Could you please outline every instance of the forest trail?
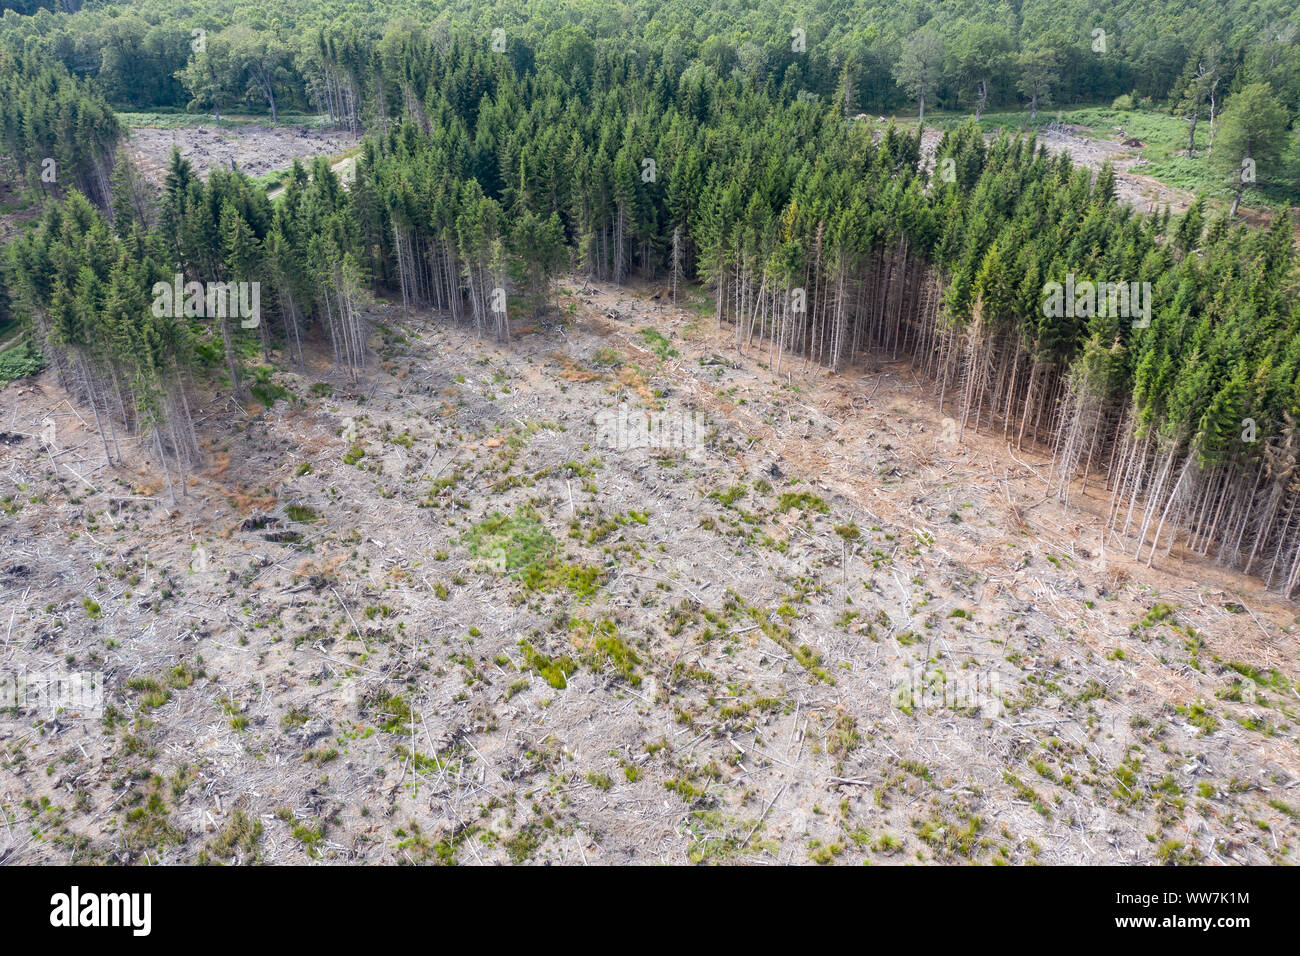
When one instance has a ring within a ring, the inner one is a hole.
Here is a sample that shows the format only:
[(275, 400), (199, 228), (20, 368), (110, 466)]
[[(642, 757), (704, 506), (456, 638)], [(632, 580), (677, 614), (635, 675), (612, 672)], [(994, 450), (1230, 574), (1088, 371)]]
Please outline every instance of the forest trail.
[[(357, 160), (354, 154), (331, 164), (330, 168), (337, 175), (346, 188), (355, 178)], [(285, 186), (278, 186), (268, 191), (267, 198), (274, 201), (285, 192)]]

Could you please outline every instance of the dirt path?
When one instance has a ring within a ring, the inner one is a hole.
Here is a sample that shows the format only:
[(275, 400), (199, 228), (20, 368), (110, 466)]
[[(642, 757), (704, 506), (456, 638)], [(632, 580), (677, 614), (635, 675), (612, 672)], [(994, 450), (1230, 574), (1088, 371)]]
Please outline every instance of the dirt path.
[(0, 342), (0, 353), (4, 352), (16, 345), (28, 335), (27, 330), (22, 330), (8, 339)]
[[(331, 165), (331, 169), (346, 187), (355, 179), (357, 162), (356, 156), (349, 156)], [(285, 187), (279, 186), (267, 192), (268, 199), (274, 200), (285, 192)]]

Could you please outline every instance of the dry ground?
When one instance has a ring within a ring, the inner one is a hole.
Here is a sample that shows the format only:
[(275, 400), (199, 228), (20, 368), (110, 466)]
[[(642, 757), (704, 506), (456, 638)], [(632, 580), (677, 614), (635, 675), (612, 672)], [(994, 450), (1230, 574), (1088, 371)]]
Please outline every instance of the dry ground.
[(306, 165), (317, 155), (335, 155), (356, 146), (358, 139), (345, 131), (316, 129), (304, 126), (270, 126), (249, 124), (225, 126), (198, 125), (168, 128), (132, 127), (125, 147), (133, 161), (155, 182), (163, 182), (173, 145), (179, 147), (182, 156), (190, 161), (200, 175), (205, 176), (213, 167), (231, 168), (232, 162), (250, 176), (257, 177), (276, 170), (287, 169), (295, 158), (301, 158)]
[[(777, 374), (765, 348), (738, 354), (706, 309), (670, 309), (648, 291), (600, 287), (563, 296), (568, 322), (532, 327), (500, 346), (432, 316), (377, 310), (374, 367), (354, 386), (319, 364), (271, 378), (288, 395), (268, 410), (214, 399), (201, 412), (206, 462), (174, 507), (160, 474), (128, 445), (129, 468), (107, 469), (97, 438), (49, 375), (4, 389), (0, 432), (0, 671), (87, 670), (106, 674), (105, 716), (7, 711), (0, 719), (0, 861), (475, 862), (1293, 863), (1300, 831), (1296, 609), (1246, 579), (1174, 557), (1138, 566), (1099, 533), (1105, 502), (1090, 488), (1069, 511), (1044, 498), (1042, 453), (1009, 450), (1000, 435), (950, 440), (932, 388), (901, 363), (877, 361), (835, 376), (788, 359)], [(703, 447), (612, 449), (596, 417), (621, 405), (703, 417)], [(975, 678), (1001, 692), (974, 702), (908, 698), (897, 690), (918, 666), (931, 686)], [(54, 421), (52, 448), (36, 436)]]
[(1145, 213), (1156, 213), (1167, 206), (1175, 216), (1183, 213), (1195, 198), (1191, 192), (1167, 185), (1140, 172), (1143, 164), (1140, 147), (1126, 147), (1119, 139), (1102, 139), (1086, 133), (1082, 128), (1068, 126), (1052, 127), (1041, 131), (1040, 140), (1052, 154), (1067, 153), (1075, 164), (1099, 171), (1106, 162), (1110, 162), (1115, 170), (1116, 194), (1118, 199)]

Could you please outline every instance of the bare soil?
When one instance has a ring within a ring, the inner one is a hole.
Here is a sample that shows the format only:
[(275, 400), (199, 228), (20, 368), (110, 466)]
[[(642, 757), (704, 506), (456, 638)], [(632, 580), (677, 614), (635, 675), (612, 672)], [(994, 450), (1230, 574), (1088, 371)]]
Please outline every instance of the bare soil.
[(1067, 153), (1075, 164), (1099, 171), (1105, 162), (1110, 162), (1116, 171), (1116, 194), (1118, 199), (1145, 213), (1154, 213), (1167, 206), (1174, 215), (1181, 214), (1194, 200), (1194, 195), (1189, 191), (1169, 186), (1141, 173), (1141, 168), (1145, 163), (1140, 154), (1141, 147), (1126, 147), (1119, 139), (1099, 138), (1078, 127), (1064, 125), (1049, 127), (1043, 130), (1039, 139), (1052, 154)]
[(198, 125), (173, 128), (133, 127), (125, 146), (134, 162), (155, 182), (163, 182), (173, 145), (179, 147), (182, 156), (191, 162), (200, 175), (206, 175), (213, 167), (232, 168), (232, 164), (254, 177), (289, 167), (295, 158), (308, 162), (317, 155), (335, 155), (357, 145), (358, 139), (345, 131), (316, 129), (304, 126), (271, 126), (248, 124), (227, 126)]
[[(1106, 500), (1092, 484), (1066, 508), (1045, 496), (1046, 456), (969, 430), (955, 444), (931, 385), (883, 356), (835, 376), (787, 356), (778, 375), (765, 347), (738, 352), (707, 309), (672, 309), (662, 289), (577, 288), (561, 298), (567, 321), (518, 322), (514, 340), (498, 346), (433, 315), (376, 307), (373, 365), (356, 385), (335, 376), (319, 343), (308, 369), (272, 376), (288, 395), (268, 409), (212, 398), (201, 411), (206, 460), (176, 504), (144, 450), (123, 444), (127, 465), (109, 469), (86, 410), (73, 407), (50, 374), (4, 388), (0, 429), (0, 671), (87, 670), (105, 674), (105, 716), (9, 711), (0, 716), (0, 862), (75, 862), (842, 863), (1294, 863), (1300, 828), (1296, 608), (1242, 577), (1174, 555), (1138, 565), (1101, 532)], [(610, 448), (596, 416), (622, 406), (704, 418), (701, 448)], [(996, 676), (1000, 693), (975, 705), (899, 695), (911, 667), (932, 683)], [(510, 541), (505, 568), (477, 548), (496, 513), (530, 532)], [(509, 564), (514, 550), (546, 549), (551, 555), (524, 570)], [(53, 446), (36, 437), (54, 422)]]

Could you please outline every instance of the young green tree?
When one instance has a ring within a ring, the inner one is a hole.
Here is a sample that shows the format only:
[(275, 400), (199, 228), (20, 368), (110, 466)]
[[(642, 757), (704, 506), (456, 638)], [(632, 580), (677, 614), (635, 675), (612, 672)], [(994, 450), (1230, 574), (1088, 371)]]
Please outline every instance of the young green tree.
[(206, 38), (202, 48), (194, 52), (186, 66), (176, 74), (191, 96), (189, 108), (195, 110), (211, 108), (217, 121), (221, 120), (221, 110), (234, 100), (241, 92), (242, 65), (233, 55), (228, 39), (219, 34)]
[(213, 39), (228, 51), (231, 70), (242, 79), (246, 89), (266, 100), (273, 122), (278, 121), (278, 113), (276, 91), (287, 81), (290, 52), (286, 44), (270, 29), (256, 30), (244, 23), (236, 23)]
[(1020, 69), (1018, 88), (1029, 100), (1030, 118), (1036, 120), (1040, 106), (1050, 105), (1052, 92), (1060, 80), (1058, 56), (1054, 50), (1046, 47), (1022, 50), (1016, 61)]
[(514, 260), (516, 277), (524, 291), (533, 301), (534, 313), (541, 311), (546, 299), (549, 283), (566, 258), (562, 223), (558, 215), (553, 213), (546, 220), (527, 210), (515, 223), (511, 230), (509, 250)]
[(1198, 123), (1203, 111), (1209, 106), (1212, 118), (1216, 92), (1221, 80), (1218, 49), (1211, 45), (1189, 63), (1186, 84), (1175, 108), (1177, 113), (1189, 121), (1187, 156), (1193, 156), (1195, 152), (1195, 136)]
[(1246, 188), (1284, 181), (1282, 157), (1287, 138), (1288, 117), (1266, 83), (1254, 83), (1245, 87), (1229, 101), (1223, 112), (1218, 140), (1219, 147), (1212, 159), (1215, 166), (1224, 175), (1226, 183), (1235, 190), (1229, 216), (1234, 218)]
[(893, 70), (896, 81), (907, 93), (919, 102), (919, 121), (923, 123), (927, 97), (932, 93), (938, 85), (943, 72), (944, 44), (941, 36), (933, 27), (927, 26), (911, 34), (904, 43), (902, 53)]
[(951, 45), (952, 69), (963, 85), (963, 98), (969, 97), (973, 103), (975, 120), (979, 120), (989, 100), (991, 85), (995, 79), (1007, 75), (1016, 46), (1009, 32), (1000, 25), (962, 21), (958, 26), (955, 39)]

